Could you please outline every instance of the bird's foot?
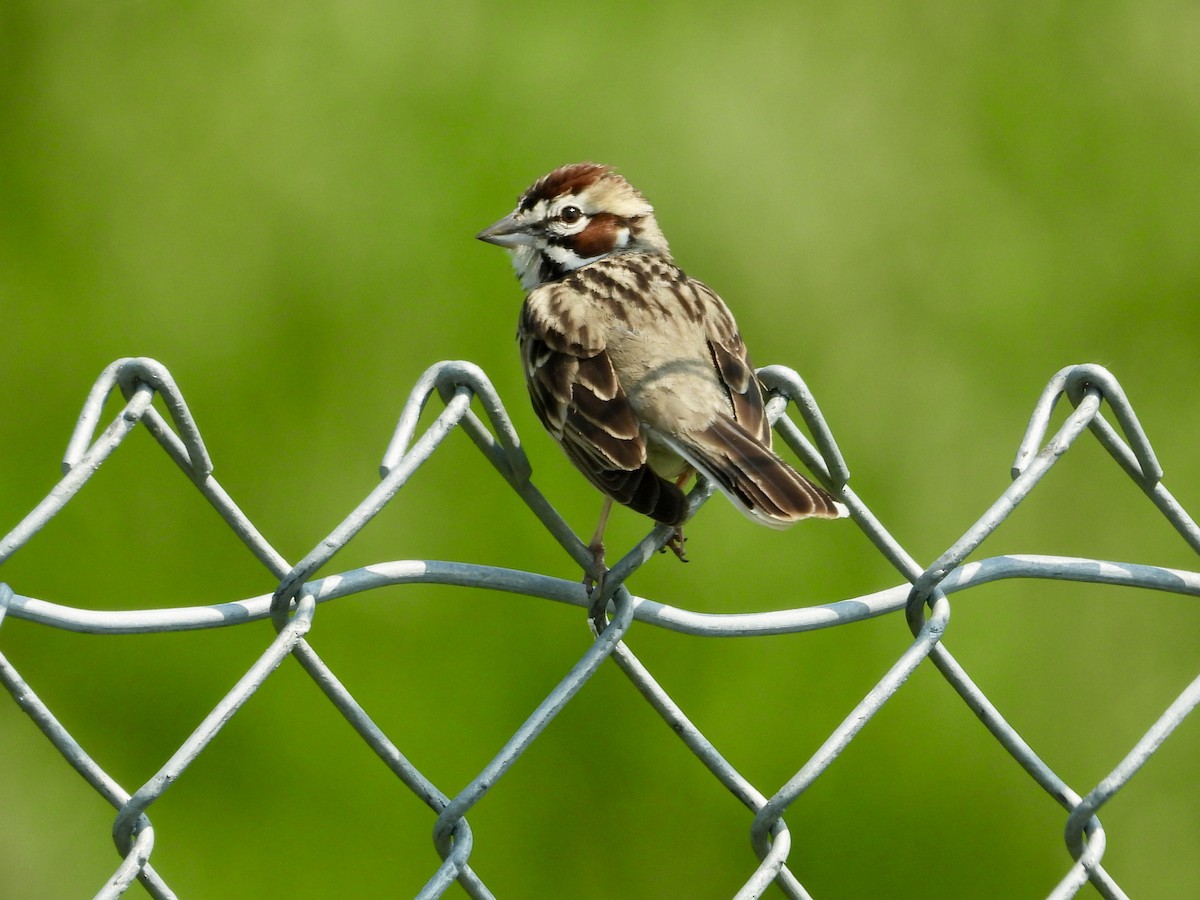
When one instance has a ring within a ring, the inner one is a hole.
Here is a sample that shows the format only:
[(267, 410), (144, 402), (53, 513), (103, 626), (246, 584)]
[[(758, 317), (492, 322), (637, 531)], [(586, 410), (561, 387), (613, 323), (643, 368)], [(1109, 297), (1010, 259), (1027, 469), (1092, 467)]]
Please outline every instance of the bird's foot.
[(585, 572), (583, 583), (591, 602), (588, 615), (597, 636), (608, 625), (606, 613), (608, 598), (604, 590), (606, 578), (608, 571), (605, 565), (605, 547), (601, 541), (593, 541), (588, 548), (592, 552), (593, 560), (590, 566)]
[(685, 551), (685, 545), (687, 540), (683, 532), (682, 526), (676, 528), (670, 539), (666, 543), (662, 549), (664, 551), (669, 547), (680, 561), (685, 563), (689, 561), (686, 556)]

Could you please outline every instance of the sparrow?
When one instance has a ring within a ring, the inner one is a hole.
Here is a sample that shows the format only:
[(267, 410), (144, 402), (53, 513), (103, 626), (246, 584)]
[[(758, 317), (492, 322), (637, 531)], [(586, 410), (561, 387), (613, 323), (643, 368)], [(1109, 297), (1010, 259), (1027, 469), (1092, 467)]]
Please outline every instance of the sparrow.
[(507, 249), (526, 297), (520, 312), (517, 337), (529, 393), (538, 418), (583, 475), (606, 496), (600, 520), (591, 544), (598, 576), (603, 575), (603, 534), (613, 500), (676, 530), (667, 545), (685, 562), (682, 527), (689, 511), (683, 486), (694, 472), (711, 482), (746, 516), (763, 525), (781, 529), (807, 517), (836, 518), (847, 514), (846, 507), (775, 454), (761, 387), (732, 314), (717, 293), (676, 266), (649, 201), (622, 176), (605, 164), (579, 163), (561, 167), (538, 179), (522, 194), (514, 211), (477, 234), (477, 239)]

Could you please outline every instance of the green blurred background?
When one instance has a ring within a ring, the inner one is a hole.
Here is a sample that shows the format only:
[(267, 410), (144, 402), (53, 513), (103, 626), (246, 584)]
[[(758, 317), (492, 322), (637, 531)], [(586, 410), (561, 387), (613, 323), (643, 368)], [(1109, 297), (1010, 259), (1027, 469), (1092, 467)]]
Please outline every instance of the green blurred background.
[[(1200, 7), (1193, 3), (613, 4), (96, 4), (7, 1), (0, 16), (0, 532), (16, 524), (57, 481), (58, 462), (89, 384), (115, 357), (151, 355), (171, 369), (196, 415), (223, 485), (285, 557), (299, 560), (367, 493), (405, 397), (422, 370), (442, 358), (466, 358), (484, 367), (512, 411), (544, 492), (582, 534), (591, 528), (600, 502), (539, 427), (527, 404), (512, 337), (520, 295), (504, 254), (472, 240), (539, 174), (584, 158), (616, 164), (651, 198), (680, 263), (728, 299), (758, 363), (794, 366), (813, 388), (851, 466), (853, 487), (923, 564), (949, 546), (1006, 486), (1012, 456), (1042, 385), (1064, 364), (1101, 362), (1122, 381), (1184, 506), (1200, 510), (1200, 311)], [(390, 775), (289, 660), (150, 812), (158, 833), (153, 863), (182, 897), (411, 896), (436, 867), (431, 813)], [(701, 768), (611, 664), (604, 667), (472, 814), (475, 868), (499, 897), (726, 897), (753, 871), (748, 813)], [(1043, 897), (1067, 869), (1062, 811), (1028, 779), (926, 664), (791, 811), (792, 867), (816, 897)], [(311, 643), (407, 755), (451, 795), (472, 779), (589, 644), (579, 610), (502, 595), (417, 587), (357, 596), (319, 609)], [(1011, 582), (958, 595), (945, 643), (1045, 760), (1082, 793), (1109, 771), (1195, 674), (1200, 623), (1190, 598), (1093, 587)], [(273, 583), (145, 433), (137, 433), (63, 513), (0, 571), (18, 593), (82, 607), (125, 608), (213, 603), (271, 592)], [(725, 755), (768, 795), (794, 773), (911, 641), (901, 616), (834, 631), (750, 641), (701, 640), (634, 626), (628, 642)], [(161, 637), (86, 637), (7, 620), (0, 646), (89, 751), (130, 791), (147, 780), (268, 644), (270, 625)], [(850, 523), (767, 532), (715, 500), (690, 529), (690, 565), (656, 557), (630, 582), (635, 593), (695, 609), (730, 612), (821, 603), (890, 587), (900, 580)], [(116, 866), (109, 810), (10, 702), (0, 703), (0, 896), (27, 898), (90, 897)], [(459, 433), (328, 570), (421, 556), (505, 565), (576, 579), (572, 564)], [(1054, 552), (1195, 568), (1195, 557), (1096, 444), (1086, 438), (979, 553)], [(1193, 897), (1200, 882), (1200, 729), (1193, 716), (1104, 811), (1108, 868), (1132, 896)], [(624, 511), (614, 517), (609, 547), (629, 546), (647, 521)]]

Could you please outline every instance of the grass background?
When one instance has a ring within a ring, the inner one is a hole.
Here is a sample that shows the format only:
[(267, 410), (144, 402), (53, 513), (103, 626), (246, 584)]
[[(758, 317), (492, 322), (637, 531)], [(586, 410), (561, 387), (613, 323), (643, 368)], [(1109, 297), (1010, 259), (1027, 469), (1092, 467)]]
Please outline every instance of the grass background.
[[(525, 398), (512, 337), (520, 294), (502, 254), (471, 239), (543, 171), (584, 158), (616, 164), (653, 200), (679, 262), (727, 298), (758, 363), (797, 367), (816, 394), (850, 465), (856, 490), (918, 561), (932, 561), (1003, 491), (1012, 456), (1040, 388), (1064, 364), (1100, 362), (1121, 379), (1184, 506), (1200, 508), (1200, 339), (1200, 9), (1186, 2), (833, 4), (456, 4), (42, 4), (9, 0), (0, 16), (0, 531), (12, 526), (53, 486), (72, 422), (93, 379), (115, 357), (149, 355), (170, 367), (197, 417), (223, 485), (285, 557), (299, 560), (365, 495), (411, 384), (435, 360), (469, 358), (492, 377), (524, 437), (541, 488), (582, 534), (592, 528), (599, 501), (539, 428)], [(436, 868), (430, 812), (395, 781), (289, 661), (150, 812), (158, 837), (153, 862), (182, 897), (409, 896)], [(606, 666), (472, 813), (475, 868), (499, 897), (729, 897), (753, 869), (748, 815), (688, 754), (612, 666)], [(789, 813), (793, 869), (817, 897), (1044, 896), (1070, 864), (1060, 836), (1066, 815), (1025, 777), (929, 665), (923, 667)], [(958, 595), (946, 644), (1046, 761), (1082, 794), (1104, 776), (1194, 675), (1199, 622), (1190, 598), (1094, 587), (1008, 583)], [(451, 795), (475, 775), (587, 646), (583, 617), (567, 608), (507, 597), (417, 586), (343, 600), (318, 611), (312, 643), (407, 755)], [(136, 435), (62, 514), (0, 570), (18, 593), (83, 607), (124, 608), (212, 603), (271, 592), (272, 582), (145, 434)], [(793, 774), (910, 642), (903, 620), (895, 617), (835, 631), (753, 641), (703, 641), (635, 627), (628, 642), (731, 761), (768, 794)], [(269, 642), (270, 625), (160, 637), (85, 637), (8, 620), (0, 646), (95, 758), (131, 790), (148, 779)], [(658, 557), (632, 579), (635, 593), (692, 608), (726, 612), (814, 604), (891, 587), (898, 578), (850, 524), (758, 530), (719, 500), (690, 528), (689, 566)], [(1, 704), (0, 895), (33, 898), (90, 896), (116, 867), (109, 811), (10, 702)], [(572, 565), (459, 434), (329, 569), (423, 556), (507, 565), (576, 578)], [(1085, 439), (979, 553), (1063, 553), (1195, 568), (1195, 557), (1097, 446)], [(1108, 868), (1132, 896), (1193, 897), (1198, 879), (1200, 733), (1190, 719), (1104, 812)], [(616, 514), (609, 546), (632, 544), (646, 521)]]

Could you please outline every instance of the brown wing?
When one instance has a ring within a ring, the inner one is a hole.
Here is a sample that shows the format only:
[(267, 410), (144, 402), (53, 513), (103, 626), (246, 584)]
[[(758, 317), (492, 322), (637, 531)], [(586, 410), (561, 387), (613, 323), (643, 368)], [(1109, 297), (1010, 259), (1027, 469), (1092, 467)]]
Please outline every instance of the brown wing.
[(534, 410), (545, 427), (557, 439), (573, 463), (594, 486), (617, 501), (662, 523), (680, 525), (687, 510), (684, 495), (678, 487), (658, 477), (648, 466), (645, 439), (597, 329), (588, 325), (588, 311), (578, 293), (559, 283), (533, 291), (522, 308), (518, 335), (526, 378)]
[(696, 296), (705, 306), (706, 335), (715, 373), (729, 399), (732, 417), (717, 415), (705, 429), (678, 435), (672, 443), (682, 456), (717, 485), (747, 516), (773, 527), (784, 527), (804, 517), (837, 517), (845, 514), (845, 509), (826, 492), (792, 468), (771, 450), (771, 427), (766, 415), (762, 391), (733, 317), (718, 296), (706, 286), (693, 280)]
[(706, 294), (714, 313), (707, 318), (707, 339), (717, 376), (729, 396), (734, 418), (748, 434), (756, 436), (767, 447), (771, 447), (771, 429), (765, 413), (763, 395), (744, 343), (728, 310), (715, 294), (703, 284), (697, 284), (702, 296)]

